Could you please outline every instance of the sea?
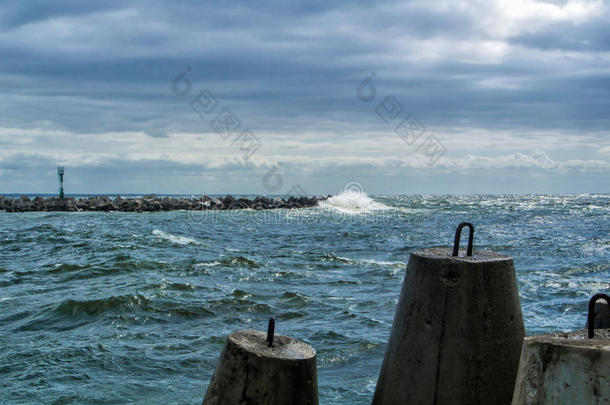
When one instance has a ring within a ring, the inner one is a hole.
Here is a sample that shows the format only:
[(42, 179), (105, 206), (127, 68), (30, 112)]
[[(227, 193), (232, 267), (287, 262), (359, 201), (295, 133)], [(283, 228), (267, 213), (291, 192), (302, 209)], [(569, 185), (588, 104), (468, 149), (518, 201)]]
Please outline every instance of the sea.
[(275, 333), (299, 338), (317, 350), (319, 396), (321, 404), (371, 404), (410, 252), (427, 247), (452, 245), (456, 226), (463, 221), (474, 223), (474, 249), (490, 249), (513, 257), (527, 335), (584, 328), (588, 299), (597, 292), (610, 290), (610, 194), (556, 195), (422, 195), (370, 196), (363, 193), (344, 192), (320, 203), (317, 207), (294, 210), (181, 211), (141, 213), (101, 212), (62, 212), (0, 213), (0, 404), (201, 404), (227, 336), (234, 330), (255, 329), (266, 331), (269, 317), (276, 317)]

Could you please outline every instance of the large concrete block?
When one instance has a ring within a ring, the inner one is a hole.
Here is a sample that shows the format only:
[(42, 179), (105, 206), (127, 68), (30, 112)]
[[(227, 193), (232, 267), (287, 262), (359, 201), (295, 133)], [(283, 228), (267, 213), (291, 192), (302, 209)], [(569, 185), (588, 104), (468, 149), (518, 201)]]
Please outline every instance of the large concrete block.
[(301, 341), (282, 335), (274, 335), (272, 347), (267, 344), (267, 335), (262, 332), (251, 330), (233, 332), (228, 338), (218, 364), (203, 401), (203, 405), (308, 405), (318, 405), (316, 353), (312, 347)]
[(610, 329), (595, 330), (595, 338), (589, 340), (585, 330), (568, 333), (560, 333), (527, 337), (524, 342), (513, 398), (513, 405), (560, 405), (564, 404), (593, 405), (610, 404)]
[(374, 405), (422, 404), (510, 404), (524, 335), (524, 328), (513, 261), (510, 257), (490, 251), (477, 251), (472, 257), (453, 256), (449, 248), (433, 248), (411, 253), (388, 345), (373, 400)]

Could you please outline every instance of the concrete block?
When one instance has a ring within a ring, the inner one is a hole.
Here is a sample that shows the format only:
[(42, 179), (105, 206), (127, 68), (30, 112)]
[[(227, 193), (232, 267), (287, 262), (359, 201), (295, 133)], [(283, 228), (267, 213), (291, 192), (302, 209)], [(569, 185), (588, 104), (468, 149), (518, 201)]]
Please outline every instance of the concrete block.
[(513, 261), (510, 257), (490, 251), (477, 251), (472, 257), (453, 256), (449, 248), (433, 248), (411, 253), (388, 345), (373, 400), (373, 405), (423, 404), (510, 404), (524, 335), (524, 328)]
[(593, 339), (587, 339), (587, 330), (582, 330), (569, 333), (561, 333), (542, 335), (525, 338), (513, 398), (513, 405), (533, 404), (546, 405), (576, 404), (581, 405), (597, 405), (610, 404), (610, 329), (597, 329)]
[(233, 332), (228, 338), (218, 364), (203, 401), (203, 405), (248, 405), (252, 404), (269, 405), (318, 405), (318, 397), (316, 352), (310, 345), (295, 339), (281, 335), (274, 335), (272, 348), (267, 343), (267, 335), (262, 332), (251, 330)]

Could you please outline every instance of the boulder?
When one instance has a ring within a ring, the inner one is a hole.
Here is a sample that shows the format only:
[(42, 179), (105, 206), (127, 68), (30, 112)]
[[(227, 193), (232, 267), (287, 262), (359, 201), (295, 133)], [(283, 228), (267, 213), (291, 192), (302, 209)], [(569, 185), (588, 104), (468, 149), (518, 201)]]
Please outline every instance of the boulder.
[(114, 208), (111, 201), (109, 199), (105, 199), (101, 198), (103, 199), (98, 199), (95, 208), (99, 211), (110, 211)]
[(177, 201), (173, 198), (166, 197), (159, 201), (162, 207), (162, 210), (166, 211), (170, 211), (175, 209), (177, 205)]
[(222, 199), (223, 208), (226, 209), (234, 209), (232, 208), (237, 202), (237, 201), (233, 196), (229, 195)]
[(188, 210), (190, 207), (190, 202), (189, 200), (185, 198), (181, 198), (178, 202), (177, 207), (177, 209), (184, 210)]
[(121, 208), (121, 206), (124, 200), (119, 194), (112, 202), (113, 209), (116, 210), (120, 210)]
[(151, 201), (148, 206), (148, 211), (155, 211), (153, 212), (163, 211), (163, 206), (159, 201), (155, 200), (153, 201)]
[(245, 198), (241, 198), (237, 200), (237, 204), (234, 204), (234, 205), (236, 209), (240, 209), (251, 208), (254, 203), (252, 202), (254, 201)]
[(214, 197), (209, 197), (210, 199), (210, 207), (213, 209), (221, 209), (222, 205), (223, 207), (223, 203), (220, 199), (212, 198)]
[(135, 211), (137, 205), (134, 199), (123, 199), (121, 202), (119, 207), (120, 211), (131, 212)]

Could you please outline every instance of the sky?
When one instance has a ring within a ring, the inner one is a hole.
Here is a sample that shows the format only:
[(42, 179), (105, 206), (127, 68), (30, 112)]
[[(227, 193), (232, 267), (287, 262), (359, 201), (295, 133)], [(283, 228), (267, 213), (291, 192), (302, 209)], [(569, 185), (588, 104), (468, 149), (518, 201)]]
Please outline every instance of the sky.
[(372, 194), (610, 193), (610, 3), (598, 0), (539, 1), (530, 0), (340, 1), (159, 1), (3, 0), (0, 11), (0, 193), (56, 193), (58, 165), (65, 166), (65, 193), (298, 194), (332, 194), (355, 189)]

